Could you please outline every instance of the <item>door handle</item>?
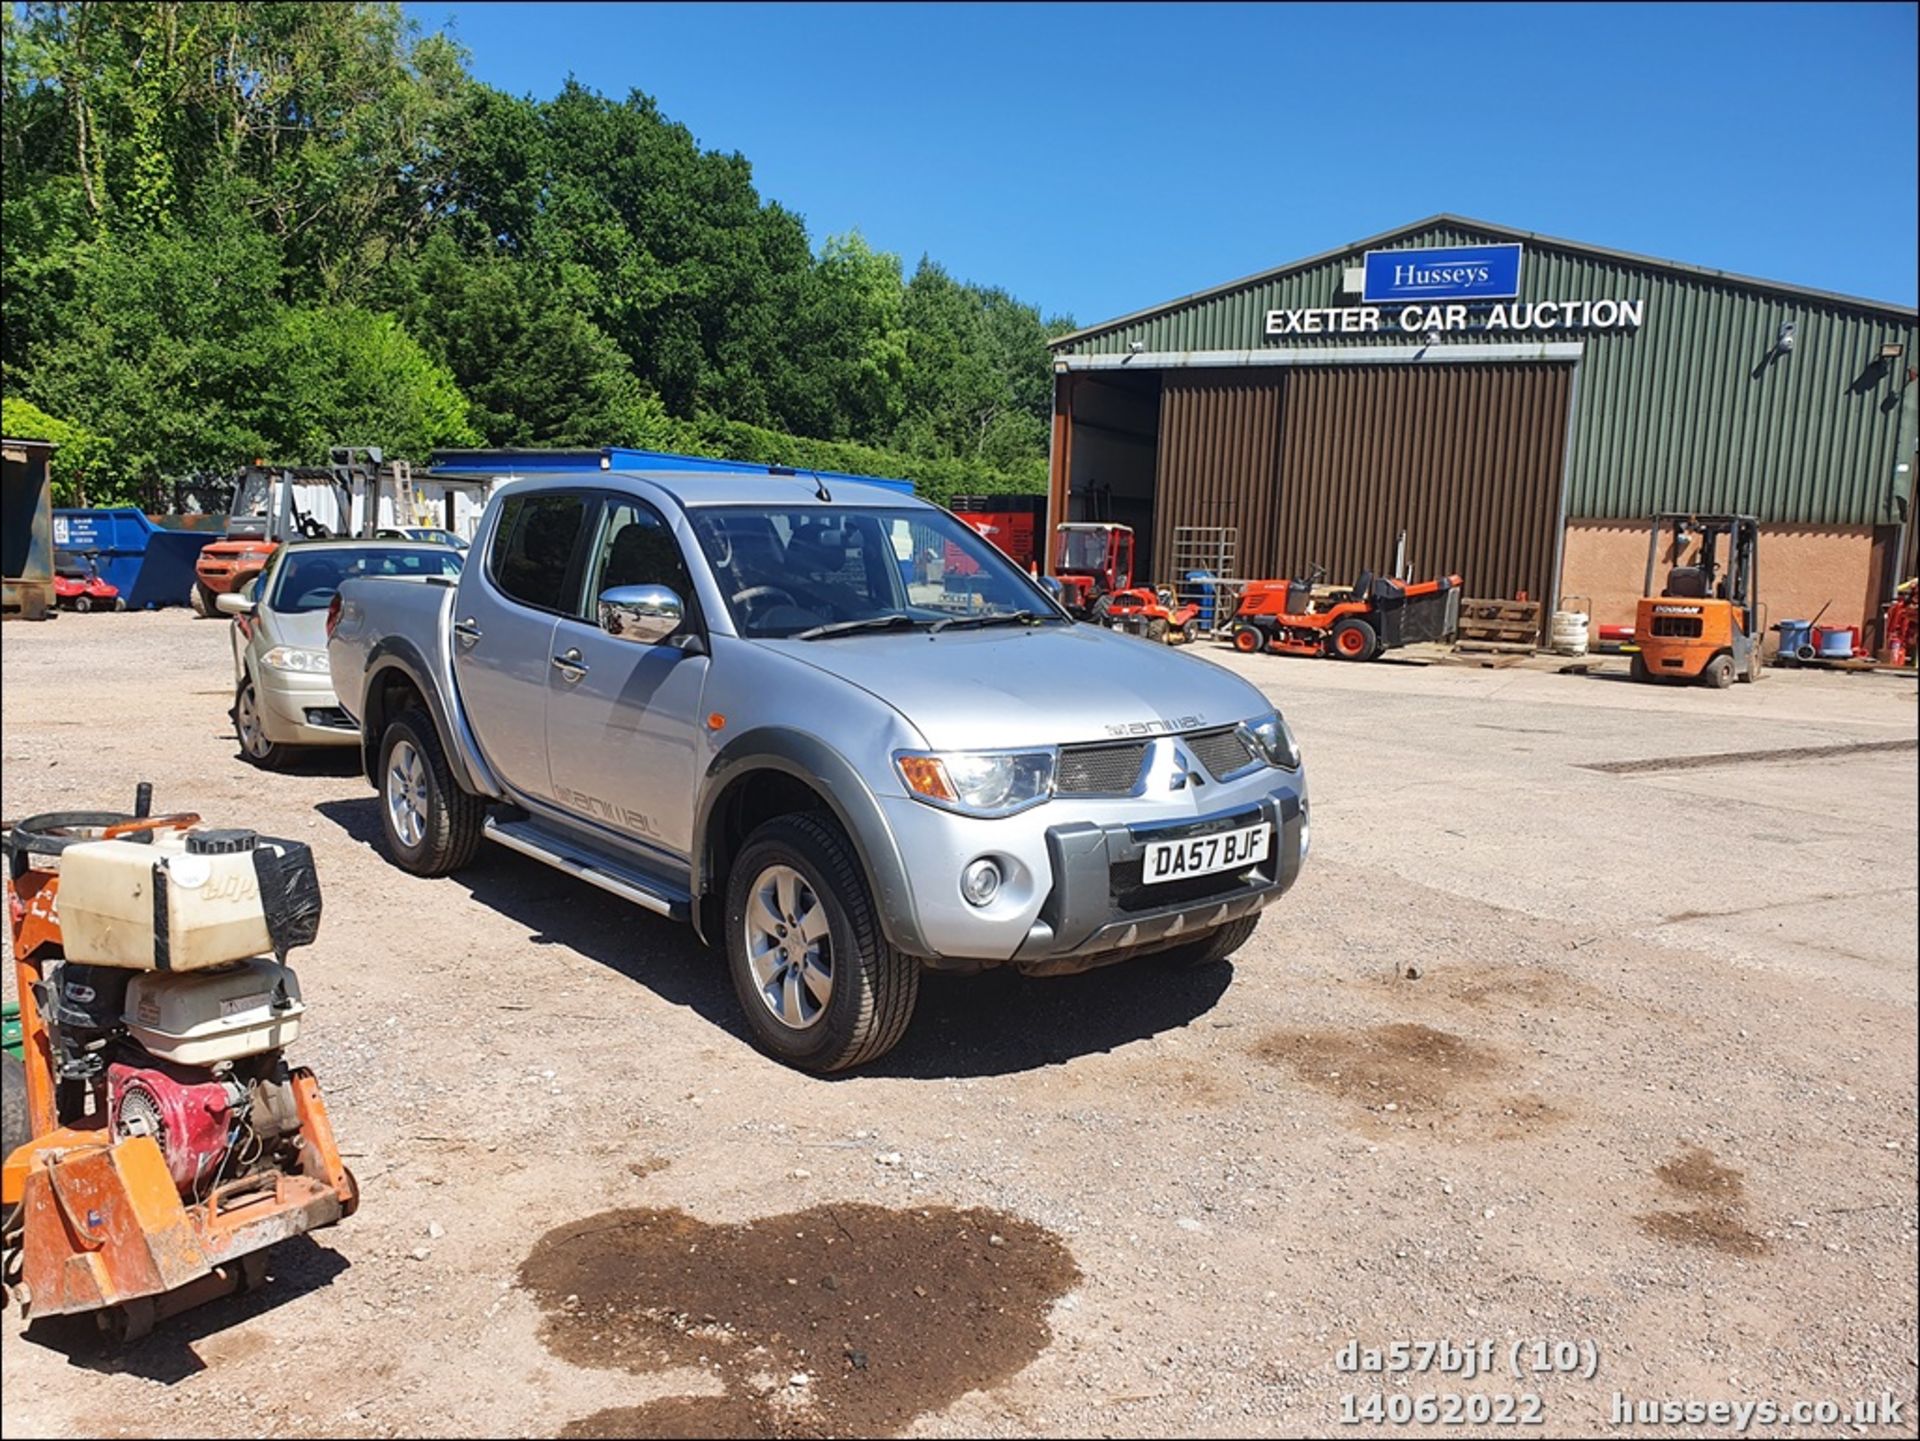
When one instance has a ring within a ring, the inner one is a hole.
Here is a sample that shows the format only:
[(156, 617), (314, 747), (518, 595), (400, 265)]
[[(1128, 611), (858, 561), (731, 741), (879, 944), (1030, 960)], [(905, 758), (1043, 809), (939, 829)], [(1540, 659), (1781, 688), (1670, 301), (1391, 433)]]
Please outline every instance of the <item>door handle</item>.
[(581, 652), (576, 648), (570, 648), (563, 656), (553, 656), (552, 661), (555, 668), (559, 669), (568, 681), (575, 681), (588, 672), (589, 667), (581, 661)]
[(455, 635), (463, 642), (470, 645), (478, 641), (482, 637), (482, 632), (470, 617), (456, 622), (452, 628)]

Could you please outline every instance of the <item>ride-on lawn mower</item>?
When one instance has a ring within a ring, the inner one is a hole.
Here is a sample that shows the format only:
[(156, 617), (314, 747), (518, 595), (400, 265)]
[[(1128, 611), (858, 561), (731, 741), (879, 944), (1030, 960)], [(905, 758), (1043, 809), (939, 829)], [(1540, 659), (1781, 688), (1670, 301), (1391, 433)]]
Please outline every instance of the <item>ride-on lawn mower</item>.
[(1363, 572), (1353, 585), (1316, 600), (1313, 589), (1325, 570), (1317, 566), (1310, 576), (1289, 581), (1251, 581), (1242, 592), (1229, 633), (1234, 648), (1243, 653), (1265, 651), (1357, 661), (1373, 659), (1386, 650), (1414, 642), (1451, 640), (1458, 627), (1461, 579), (1457, 574), (1420, 582), (1403, 582)]
[(125, 611), (126, 603), (116, 587), (100, 576), (97, 564), (98, 551), (83, 552), (56, 551), (53, 584), (57, 604), (62, 608), (84, 613), (96, 610)]
[(7, 894), (25, 1060), (0, 1059), (5, 1069), (4, 1276), (29, 1318), (89, 1312), (119, 1340), (141, 1336), (157, 1319), (264, 1280), (267, 1247), (353, 1214), (359, 1193), (336, 1148), (326, 1109), (311, 1071), (288, 1068), (281, 1051), (298, 1033), (304, 1006), (285, 952), (314, 939), (321, 901), (308, 847), (239, 830), (200, 829), (195, 815), (150, 816), (150, 787), (142, 784), (134, 815), (82, 812), (41, 815), (16, 823), (6, 838)]
[(1142, 636), (1150, 640), (1172, 644), (1192, 643), (1201, 634), (1200, 607), (1197, 603), (1178, 604), (1171, 590), (1135, 587), (1114, 592), (1105, 598), (1103, 621), (1115, 630)]
[(1134, 534), (1130, 526), (1102, 523), (1062, 523), (1055, 530), (1053, 571), (1061, 586), (1060, 601), (1076, 619), (1102, 621), (1113, 594), (1133, 588)]

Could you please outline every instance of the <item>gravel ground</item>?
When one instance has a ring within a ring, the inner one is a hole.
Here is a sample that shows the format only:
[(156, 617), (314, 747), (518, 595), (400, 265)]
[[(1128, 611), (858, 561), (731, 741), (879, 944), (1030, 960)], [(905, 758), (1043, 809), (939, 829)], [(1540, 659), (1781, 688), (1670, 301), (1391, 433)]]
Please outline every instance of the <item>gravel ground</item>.
[[(1313, 779), (1314, 851), (1302, 880), (1229, 967), (1178, 976), (1147, 963), (1052, 980), (931, 978), (906, 1043), (871, 1070), (827, 1081), (786, 1072), (748, 1046), (722, 969), (680, 929), (496, 847), (459, 879), (420, 882), (381, 859), (372, 792), (341, 757), (269, 777), (241, 763), (230, 735), (226, 626), (173, 610), (4, 627), (4, 814), (128, 805), (136, 780), (155, 781), (156, 804), (313, 843), (326, 897), (321, 941), (295, 957), (311, 1012), (294, 1056), (316, 1068), (365, 1196), (356, 1218), (277, 1252), (266, 1291), (200, 1308), (117, 1354), (78, 1331), (4, 1325), (6, 1435), (583, 1434), (721, 1425), (813, 1435), (879, 1425), (916, 1435), (1321, 1433), (1382, 1395), (1537, 1393), (1545, 1435), (1615, 1432), (1612, 1400), (1900, 1399), (1903, 1421), (1865, 1434), (1913, 1434), (1916, 1379), (1916, 700), (1911, 680), (1786, 672), (1724, 694), (1507, 670), (1209, 656), (1265, 686), (1295, 722)], [(1339, 1369), (1340, 1348), (1426, 1338), (1495, 1344), (1540, 1337), (1593, 1344), (1594, 1375), (1378, 1377)], [(607, 1325), (588, 1324), (552, 1256), (588, 1237)], [(1901, 747), (1690, 765), (1684, 758), (1905, 742)], [(1862, 1434), (1847, 1426), (1754, 1426), (1750, 1434)], [(1463, 1430), (1362, 1422), (1355, 1434)], [(823, 1215), (854, 1245), (836, 1254)]]

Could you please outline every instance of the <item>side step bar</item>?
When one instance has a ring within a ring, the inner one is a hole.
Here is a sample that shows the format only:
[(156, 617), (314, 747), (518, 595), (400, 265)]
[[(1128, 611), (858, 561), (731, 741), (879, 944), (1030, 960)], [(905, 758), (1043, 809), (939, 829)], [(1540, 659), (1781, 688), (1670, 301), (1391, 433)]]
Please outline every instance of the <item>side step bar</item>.
[(489, 816), (484, 825), (485, 837), (665, 917), (686, 922), (690, 918), (691, 898), (677, 887), (618, 865), (580, 847), (526, 820), (503, 820)]

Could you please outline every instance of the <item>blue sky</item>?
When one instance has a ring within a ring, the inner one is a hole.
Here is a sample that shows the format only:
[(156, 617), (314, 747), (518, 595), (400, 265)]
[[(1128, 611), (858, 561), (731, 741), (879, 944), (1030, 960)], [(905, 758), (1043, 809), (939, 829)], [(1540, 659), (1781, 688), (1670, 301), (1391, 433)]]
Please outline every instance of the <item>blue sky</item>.
[(644, 89), (706, 146), (747, 155), (761, 193), (804, 215), (814, 240), (855, 229), (912, 264), (925, 252), (963, 278), (1003, 286), (1022, 299), (1087, 324), (1305, 256), (1441, 211), (1731, 271), (1910, 305), (1916, 300), (1916, 7), (1909, 5), (1235, 7), (1107, 4), (1018, 6), (486, 4), (407, 4), (424, 29), (448, 28), (470, 51), (478, 78), (511, 92), (550, 96), (570, 74), (609, 95)]

